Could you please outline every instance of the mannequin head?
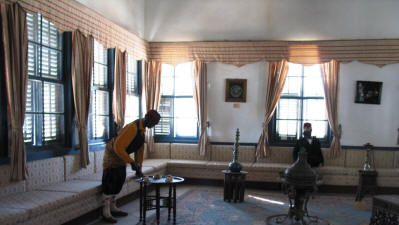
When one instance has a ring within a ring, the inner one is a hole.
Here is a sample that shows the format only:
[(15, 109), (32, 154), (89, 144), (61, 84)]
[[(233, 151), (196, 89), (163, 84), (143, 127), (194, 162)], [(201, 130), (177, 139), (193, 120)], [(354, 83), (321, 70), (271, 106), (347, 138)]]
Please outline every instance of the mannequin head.
[(160, 119), (161, 118), (159, 113), (155, 110), (149, 110), (146, 114), (144, 120), (144, 126), (148, 128), (152, 128), (153, 127), (159, 123)]
[(303, 130), (304, 137), (309, 138), (311, 137), (312, 128), (311, 123), (304, 123), (304, 130), (303, 128), (304, 132)]

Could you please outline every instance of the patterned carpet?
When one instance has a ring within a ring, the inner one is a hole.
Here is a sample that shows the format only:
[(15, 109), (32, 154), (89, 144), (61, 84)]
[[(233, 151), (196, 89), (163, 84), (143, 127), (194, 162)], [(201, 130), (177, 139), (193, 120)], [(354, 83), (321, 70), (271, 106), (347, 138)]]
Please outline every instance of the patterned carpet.
[[(246, 194), (244, 203), (229, 203), (223, 201), (223, 190), (212, 190), (200, 189), (198, 190), (191, 190), (179, 197), (177, 203), (177, 224), (217, 225), (238, 224), (246, 225), (259, 224), (264, 225), (266, 216), (286, 213), (288, 208), (288, 200), (281, 192), (273, 192), (258, 194), (254, 190), (250, 194)], [(349, 195), (327, 194), (319, 194), (310, 200), (308, 205), (309, 215), (316, 215), (328, 221), (332, 225), (364, 225), (369, 223), (371, 212), (371, 198), (365, 198), (363, 203), (367, 206), (362, 210), (354, 208), (354, 196)], [(173, 224), (167, 221), (167, 209), (161, 209), (161, 224)], [(147, 218), (147, 224), (156, 224), (156, 218), (154, 214), (153, 216)]]

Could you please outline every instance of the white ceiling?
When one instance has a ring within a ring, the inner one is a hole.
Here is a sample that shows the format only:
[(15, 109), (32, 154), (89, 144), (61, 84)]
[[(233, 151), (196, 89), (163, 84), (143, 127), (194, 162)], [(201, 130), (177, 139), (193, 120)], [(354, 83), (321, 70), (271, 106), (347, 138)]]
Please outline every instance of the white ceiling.
[(399, 38), (399, 0), (111, 0), (77, 0), (80, 2), (97, 11), (106, 17), (123, 26), (149, 41), (193, 41), (216, 40), (309, 40), (364, 39)]

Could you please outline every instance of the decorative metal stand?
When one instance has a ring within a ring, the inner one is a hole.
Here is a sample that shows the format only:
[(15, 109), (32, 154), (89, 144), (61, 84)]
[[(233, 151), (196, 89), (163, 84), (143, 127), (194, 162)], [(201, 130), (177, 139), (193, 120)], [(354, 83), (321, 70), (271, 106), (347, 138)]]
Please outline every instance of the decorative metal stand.
[(308, 214), (307, 205), (311, 194), (317, 189), (316, 180), (316, 174), (307, 162), (307, 154), (304, 148), (300, 149), (298, 160), (288, 168), (285, 171), (283, 182), (285, 192), (288, 196), (290, 205), (289, 207), (288, 214), (284, 214), (274, 215), (267, 217), (266, 222), (267, 225), (329, 225), (327, 221), (316, 216), (311, 216)]
[(229, 170), (232, 172), (240, 172), (242, 168), (242, 165), (238, 162), (239, 150), (239, 138), (240, 134), (239, 129), (237, 129), (236, 134), (236, 141), (234, 146), (233, 157), (233, 161), (229, 163)]

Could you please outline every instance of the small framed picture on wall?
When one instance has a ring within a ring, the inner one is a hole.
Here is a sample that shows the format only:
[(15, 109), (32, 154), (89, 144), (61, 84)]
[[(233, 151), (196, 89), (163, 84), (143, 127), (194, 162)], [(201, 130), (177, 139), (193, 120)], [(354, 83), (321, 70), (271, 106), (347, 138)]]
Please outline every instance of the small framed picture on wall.
[(226, 102), (246, 102), (247, 81), (246, 79), (226, 79), (225, 99)]
[(356, 84), (356, 90), (355, 103), (372, 104), (380, 104), (381, 98), (382, 86), (382, 82), (362, 81), (357, 81)]

